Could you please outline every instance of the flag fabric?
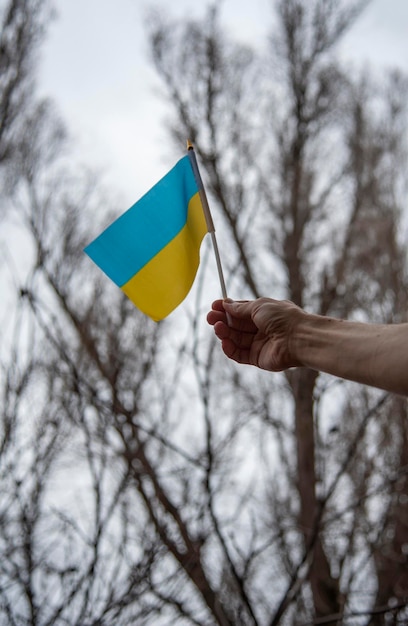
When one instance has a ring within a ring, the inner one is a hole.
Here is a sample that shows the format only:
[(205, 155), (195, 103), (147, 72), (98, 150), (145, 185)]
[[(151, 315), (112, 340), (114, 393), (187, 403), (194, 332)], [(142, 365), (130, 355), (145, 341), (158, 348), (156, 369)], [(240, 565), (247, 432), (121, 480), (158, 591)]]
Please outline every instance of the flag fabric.
[(85, 252), (140, 310), (157, 322), (169, 314), (185, 299), (193, 284), (199, 265), (199, 251), (202, 240), (208, 230), (201, 200), (199, 184), (195, 177), (189, 156), (186, 155), (149, 191), (85, 248)]

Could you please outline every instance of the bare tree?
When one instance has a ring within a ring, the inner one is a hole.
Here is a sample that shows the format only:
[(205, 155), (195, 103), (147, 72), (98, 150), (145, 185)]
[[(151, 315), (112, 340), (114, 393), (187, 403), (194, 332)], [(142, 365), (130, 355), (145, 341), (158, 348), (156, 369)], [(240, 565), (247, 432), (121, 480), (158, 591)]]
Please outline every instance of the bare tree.
[[(33, 102), (15, 124), (26, 131), (12, 135), (11, 200), (30, 256), (17, 281), (14, 331), (2, 350), (0, 455), (0, 617), (12, 624), (110, 624), (114, 623), (223, 625), (396, 624), (406, 619), (407, 406), (406, 401), (301, 369), (275, 376), (226, 363), (204, 321), (215, 286), (205, 244), (198, 282), (179, 314), (156, 326), (146, 319), (91, 266), (81, 249), (109, 218), (108, 197), (95, 177), (77, 173), (66, 158), (65, 128), (49, 104)], [(404, 245), (398, 228), (402, 203), (403, 148), (406, 130), (406, 80), (395, 73), (377, 85), (373, 77), (346, 76), (336, 58), (336, 45), (362, 9), (362, 3), (288, 0), (276, 3), (277, 18), (268, 51), (253, 50), (229, 39), (214, 8), (198, 22), (151, 21), (150, 40), (154, 64), (163, 81), (173, 118), (169, 129), (178, 151), (188, 137), (195, 143), (210, 196), (220, 220), (219, 236), (230, 289), (238, 297), (283, 296), (319, 313), (390, 322), (405, 319), (407, 278)]]
[(44, 28), (49, 16), (48, 4), (47, 0), (11, 0), (3, 3), (0, 9), (1, 28), (0, 51), (0, 164), (11, 158), (14, 152), (16, 135), (28, 109), (32, 93), (35, 63), (37, 50), (44, 34)]
[[(218, 211), (225, 219), (225, 244), (230, 282), (239, 284), (239, 297), (275, 293), (319, 313), (390, 322), (406, 319), (406, 260), (397, 232), (403, 196), (401, 165), (406, 134), (406, 79), (397, 74), (388, 76), (385, 89), (369, 78), (350, 80), (335, 58), (336, 45), (357, 17), (365, 3), (303, 2), (276, 2), (278, 25), (271, 38), (271, 56), (260, 63), (246, 48), (232, 44), (221, 30), (215, 9), (200, 23), (173, 24), (153, 21), (151, 39), (153, 60), (173, 104), (172, 136), (179, 142), (187, 135), (194, 140), (205, 170), (207, 185)], [(362, 396), (353, 411), (347, 398), (349, 385), (334, 386), (328, 377), (319, 377), (315, 371), (291, 370), (283, 383), (291, 401), (285, 405), (284, 417), (268, 405), (270, 394), (263, 389), (252, 393), (242, 375), (234, 372), (233, 382), (252, 398), (264, 393), (260, 415), (274, 429), (286, 478), (279, 469), (271, 470), (271, 527), (276, 528), (280, 557), (286, 571), (285, 592), (276, 594), (270, 624), (279, 624), (286, 614), (290, 623), (345, 621), (357, 608), (383, 622), (386, 609), (396, 603), (395, 620), (406, 602), (406, 585), (395, 567), (395, 558), (406, 568), (402, 534), (403, 505), (396, 511), (385, 495), (394, 488), (393, 479), (381, 480), (379, 491), (372, 487), (382, 474), (382, 462), (372, 465), (372, 445), (379, 458), (392, 457), (392, 476), (399, 475), (404, 490), (405, 465), (400, 451), (406, 449), (404, 430), (400, 432), (393, 402), (352, 388), (353, 395)], [(375, 499), (384, 497), (387, 524), (398, 524), (398, 547), (392, 543), (393, 561), (376, 557), (376, 540), (367, 543), (366, 524), (377, 523)], [(391, 423), (401, 434), (388, 444), (391, 451), (377, 449)], [(328, 407), (332, 395), (342, 405), (331, 428)], [(348, 492), (354, 503), (342, 513), (335, 500), (343, 498)], [(333, 440), (341, 442), (342, 458), (337, 459)], [(347, 553), (340, 550), (341, 536), (348, 537)], [(358, 576), (362, 570), (370, 582), (371, 592)], [(355, 473), (361, 463), (364, 468), (356, 484)], [(285, 430), (290, 432), (289, 443), (282, 434)], [(365, 554), (365, 567), (361, 570), (361, 555)], [(289, 449), (292, 464), (284, 457)], [(370, 441), (370, 453), (363, 452)]]

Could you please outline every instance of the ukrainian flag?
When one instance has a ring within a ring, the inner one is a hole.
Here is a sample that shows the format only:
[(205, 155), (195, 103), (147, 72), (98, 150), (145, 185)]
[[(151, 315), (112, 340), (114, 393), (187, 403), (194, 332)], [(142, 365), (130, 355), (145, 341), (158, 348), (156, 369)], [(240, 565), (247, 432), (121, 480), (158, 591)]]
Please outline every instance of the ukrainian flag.
[(147, 193), (85, 248), (85, 252), (140, 310), (156, 321), (161, 320), (174, 310), (186, 297), (194, 281), (199, 265), (199, 251), (202, 240), (208, 230), (200, 195), (199, 183), (196, 179), (189, 156), (187, 154)]

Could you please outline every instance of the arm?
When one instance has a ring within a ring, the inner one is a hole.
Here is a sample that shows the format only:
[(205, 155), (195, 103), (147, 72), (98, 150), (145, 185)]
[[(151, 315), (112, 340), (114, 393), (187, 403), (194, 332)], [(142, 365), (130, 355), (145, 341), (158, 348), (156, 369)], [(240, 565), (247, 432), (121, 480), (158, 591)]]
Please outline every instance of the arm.
[(303, 366), (357, 382), (381, 388), (388, 391), (408, 395), (408, 324), (383, 325), (352, 322), (309, 314), (290, 302), (262, 298), (254, 301), (242, 302), (216, 301), (207, 319), (222, 342), (222, 348), (228, 357), (241, 363), (247, 363), (272, 371), (279, 371), (297, 366)]
[(318, 316), (311, 316), (308, 320), (298, 328), (298, 352), (304, 365), (336, 376), (396, 393), (408, 395), (408, 324), (367, 324), (340, 320)]

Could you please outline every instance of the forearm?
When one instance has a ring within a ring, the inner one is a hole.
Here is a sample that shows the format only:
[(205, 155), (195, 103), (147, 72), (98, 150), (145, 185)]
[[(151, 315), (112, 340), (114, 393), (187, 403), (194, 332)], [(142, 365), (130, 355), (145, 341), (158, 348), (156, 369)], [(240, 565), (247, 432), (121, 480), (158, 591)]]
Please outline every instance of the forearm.
[(408, 395), (408, 324), (383, 325), (365, 324), (340, 320), (313, 315), (307, 315), (297, 327), (294, 342), (294, 349), (300, 363), (304, 366), (357, 382), (377, 387), (399, 394)]

